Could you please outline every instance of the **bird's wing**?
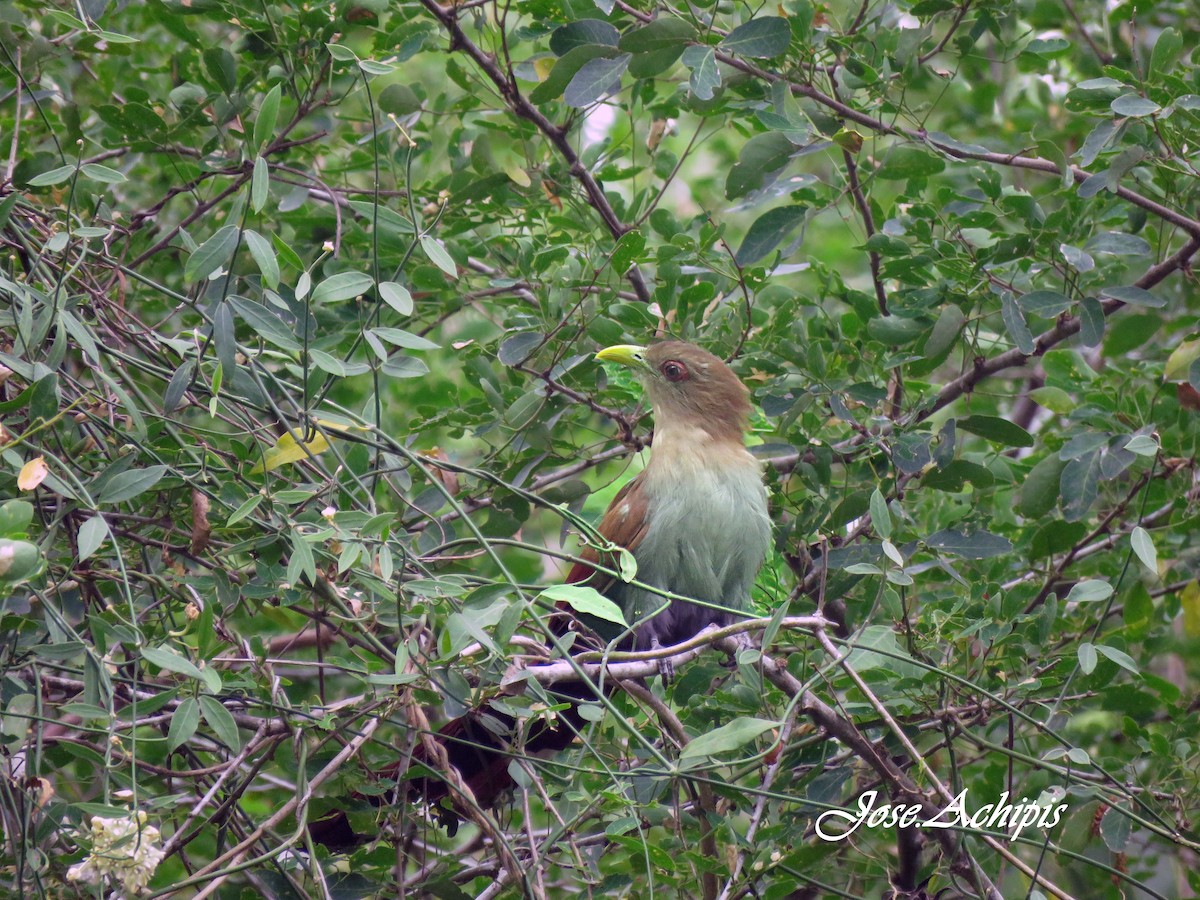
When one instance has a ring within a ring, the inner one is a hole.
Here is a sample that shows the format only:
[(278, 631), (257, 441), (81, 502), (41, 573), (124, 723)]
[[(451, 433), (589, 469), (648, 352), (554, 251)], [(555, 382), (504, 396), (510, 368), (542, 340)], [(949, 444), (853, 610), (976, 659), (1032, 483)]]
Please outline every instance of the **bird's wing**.
[[(625, 485), (616, 495), (599, 523), (597, 530), (600, 536), (613, 544), (635, 553), (648, 528), (648, 504), (642, 473)], [(587, 545), (580, 554), (581, 560), (572, 567), (566, 579), (567, 584), (585, 582), (605, 594), (613, 581), (613, 576), (596, 570), (589, 563), (600, 563), (609, 568), (618, 568), (618, 561), (613, 553), (602, 554), (595, 546)]]

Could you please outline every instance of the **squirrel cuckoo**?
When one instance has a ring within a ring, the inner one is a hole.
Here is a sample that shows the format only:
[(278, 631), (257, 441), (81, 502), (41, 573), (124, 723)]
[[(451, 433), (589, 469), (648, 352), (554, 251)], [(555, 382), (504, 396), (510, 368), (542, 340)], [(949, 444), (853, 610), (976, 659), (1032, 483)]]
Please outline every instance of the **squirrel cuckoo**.
[[(636, 581), (661, 590), (736, 610), (749, 610), (751, 588), (771, 538), (766, 495), (759, 463), (743, 445), (750, 412), (748, 391), (723, 361), (699, 347), (681, 341), (665, 341), (646, 348), (626, 345), (605, 348), (596, 358), (629, 366), (641, 377), (652, 407), (655, 427), (649, 460), (643, 471), (617, 494), (597, 527), (602, 538), (631, 552), (637, 563)], [(586, 580), (621, 607), (627, 622), (634, 627), (635, 649), (643, 650), (687, 640), (709, 624), (730, 624), (733, 614), (696, 603), (669, 601), (653, 591), (593, 572), (588, 563), (598, 561), (598, 551), (588, 546), (568, 576), (568, 583)]]
[[(604, 553), (591, 545), (584, 549), (566, 581), (592, 585), (621, 608), (634, 636), (620, 646), (643, 650), (685, 641), (710, 624), (729, 625), (738, 610), (750, 610), (750, 591), (771, 539), (766, 495), (760, 465), (743, 444), (750, 412), (749, 391), (722, 360), (697, 346), (682, 341), (665, 341), (645, 347), (622, 345), (602, 349), (596, 358), (632, 368), (644, 385), (656, 421), (649, 459), (643, 471), (619, 491), (598, 526), (600, 537), (631, 552), (637, 564), (635, 582), (702, 602), (671, 600), (638, 584), (627, 583), (593, 568), (597, 562), (614, 569)], [(489, 806), (512, 785), (508, 736), (517, 724), (509, 715), (490, 709), (473, 711), (447, 724), (436, 737), (481, 807)], [(570, 705), (552, 721), (530, 725), (522, 748), (528, 755), (567, 748), (584, 724), (575, 705)], [(432, 804), (448, 794), (447, 784), (430, 776), (418, 776), (410, 787)], [(560, 684), (555, 692), (568, 700), (593, 698), (585, 685)], [(413, 759), (429, 766), (419, 747)]]

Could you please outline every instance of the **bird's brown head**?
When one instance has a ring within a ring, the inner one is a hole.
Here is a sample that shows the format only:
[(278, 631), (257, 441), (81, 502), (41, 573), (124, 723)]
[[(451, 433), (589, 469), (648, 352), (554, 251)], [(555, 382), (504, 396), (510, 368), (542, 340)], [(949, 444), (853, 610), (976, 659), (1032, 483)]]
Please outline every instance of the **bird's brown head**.
[(697, 346), (683, 341), (664, 341), (647, 346), (620, 345), (603, 349), (596, 355), (599, 360), (621, 363), (633, 369), (643, 381), (654, 412), (657, 427), (701, 428), (715, 439), (742, 441), (750, 415), (749, 391), (720, 358)]

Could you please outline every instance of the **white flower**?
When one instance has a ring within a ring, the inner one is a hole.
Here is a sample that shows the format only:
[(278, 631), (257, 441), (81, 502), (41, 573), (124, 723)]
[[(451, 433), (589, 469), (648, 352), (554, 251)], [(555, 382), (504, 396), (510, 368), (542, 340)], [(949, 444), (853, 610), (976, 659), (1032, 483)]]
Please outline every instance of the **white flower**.
[(160, 830), (147, 824), (146, 812), (140, 811), (123, 818), (105, 818), (95, 815), (91, 820), (91, 851), (85, 859), (68, 870), (67, 880), (97, 885), (104, 879), (119, 884), (124, 890), (124, 895), (135, 895), (145, 890), (164, 854), (158, 845), (161, 840)]

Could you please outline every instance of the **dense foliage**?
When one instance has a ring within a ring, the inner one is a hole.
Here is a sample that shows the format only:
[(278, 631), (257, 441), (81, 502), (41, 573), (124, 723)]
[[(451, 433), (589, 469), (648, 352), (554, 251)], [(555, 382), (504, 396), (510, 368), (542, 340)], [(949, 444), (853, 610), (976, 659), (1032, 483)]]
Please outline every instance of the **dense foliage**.
[[(1200, 488), (1196, 463), (1200, 368), (1194, 259), (1200, 247), (1200, 14), (1191, 0), (930, 0), (672, 4), (621, 0), (358, 0), (311, 7), (235, 0), (47, 3), (0, 2), (0, 416), (0, 741), (0, 891), (9, 896), (135, 894), (203, 896), (882, 896), (1105, 897), (1194, 897), (1200, 799)], [(756, 589), (762, 617), (742, 627), (762, 650), (706, 634), (667, 684), (637, 680), (590, 709), (581, 742), (548, 761), (514, 756), (517, 796), (497, 810), (392, 801), (384, 771), (462, 709), (490, 704), (530, 724), (555, 712), (552, 681), (575, 676), (564, 663), (541, 668), (547, 597), (613, 493), (636, 469), (651, 426), (636, 383), (592, 360), (599, 346), (679, 335), (725, 356), (754, 392), (754, 440), (769, 482), (776, 543)], [(867, 822), (845, 841), (822, 839), (816, 817), (874, 796), (935, 815), (966, 789), (966, 812), (1008, 799), (1062, 811), (1021, 830), (969, 816), (946, 829)], [(340, 812), (367, 843), (331, 846), (306, 824)]]

